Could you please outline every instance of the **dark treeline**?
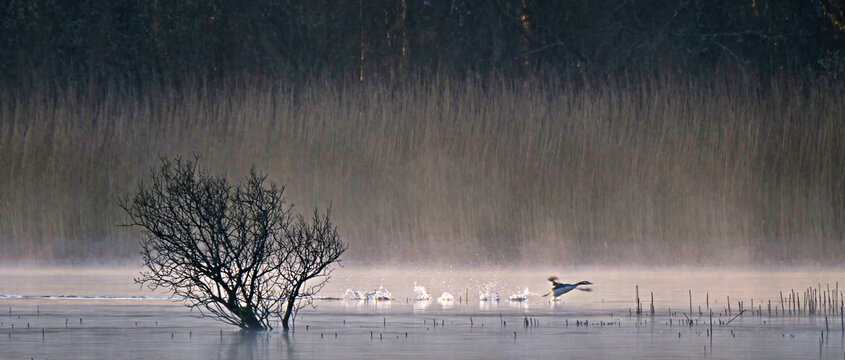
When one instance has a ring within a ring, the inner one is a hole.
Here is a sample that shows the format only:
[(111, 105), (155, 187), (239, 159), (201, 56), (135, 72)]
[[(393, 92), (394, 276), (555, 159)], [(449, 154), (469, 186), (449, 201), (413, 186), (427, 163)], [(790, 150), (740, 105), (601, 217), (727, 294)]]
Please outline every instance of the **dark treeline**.
[(845, 65), (845, 3), (841, 0), (759, 0), (737, 1), (684, 0), (619, 1), (455, 0), (374, 0), (362, 1), (312, 0), (196, 0), (192, 1), (104, 0), (9, 0), (0, 5), (0, 70), (5, 81), (29, 81), (33, 73), (51, 79), (150, 81), (195, 76), (211, 79), (246, 74), (284, 78), (306, 78), (316, 73), (361, 77), (378, 71), (392, 75), (413, 71), (446, 71), (483, 77), (492, 72), (514, 76), (541, 70), (573, 76), (621, 76), (668, 68), (690, 74), (710, 74), (714, 71), (763, 74), (785, 72), (841, 74)]

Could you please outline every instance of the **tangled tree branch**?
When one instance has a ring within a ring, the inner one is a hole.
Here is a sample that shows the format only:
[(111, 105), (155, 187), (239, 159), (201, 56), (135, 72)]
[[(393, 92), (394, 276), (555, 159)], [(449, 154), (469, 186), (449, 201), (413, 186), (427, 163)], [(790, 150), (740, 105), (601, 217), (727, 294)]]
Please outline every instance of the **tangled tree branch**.
[[(289, 328), (289, 320), (298, 308), (299, 298), (310, 299), (329, 279), (332, 264), (340, 262), (340, 256), (346, 249), (327, 213), (321, 217), (315, 214), (314, 224), (307, 224), (302, 216), (291, 217), (291, 206), (286, 204), (284, 190), (273, 183), (266, 184), (266, 177), (253, 168), (244, 183), (231, 187), (226, 178), (197, 169), (197, 162), (177, 158), (173, 161), (163, 158), (160, 167), (151, 173), (151, 182), (140, 185), (137, 194), (122, 200), (120, 205), (131, 219), (127, 226), (139, 226), (143, 231), (142, 256), (146, 269), (136, 281), (153, 289), (167, 288), (174, 297), (183, 299), (189, 307), (198, 309), (201, 313), (247, 330), (272, 329), (271, 319), (280, 319), (285, 330)], [(317, 283), (305, 283), (315, 278)]]

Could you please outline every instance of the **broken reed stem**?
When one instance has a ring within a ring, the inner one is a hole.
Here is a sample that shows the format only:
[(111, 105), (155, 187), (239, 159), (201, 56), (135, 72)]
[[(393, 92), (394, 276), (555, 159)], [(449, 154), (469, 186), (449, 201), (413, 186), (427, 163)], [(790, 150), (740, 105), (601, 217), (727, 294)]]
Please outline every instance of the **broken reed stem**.
[(689, 289), (689, 313), (691, 317), (693, 313), (692, 311), (693, 309), (692, 304), (692, 300), (691, 289)]
[(653, 292), (651, 292), (651, 296), (650, 311), (652, 316), (656, 315), (655, 314), (654, 301), (653, 296)]
[(735, 319), (740, 316), (746, 311), (744, 310), (742, 310), (742, 311), (732, 318), (727, 322), (724, 325), (726, 326), (727, 325)]
[(709, 310), (709, 315), (710, 325), (709, 323), (710, 328), (709, 331), (710, 329), (709, 335), (710, 333), (711, 352), (712, 351), (713, 333), (713, 321), (712, 317), (713, 313), (712, 310)]
[(641, 313), (641, 307), (639, 295), (638, 285), (635, 285), (635, 299), (637, 306), (637, 312), (636, 310), (637, 315), (640, 315)]
[(794, 289), (791, 289), (791, 304), (790, 313), (794, 313), (796, 309), (796, 297), (794, 291)]

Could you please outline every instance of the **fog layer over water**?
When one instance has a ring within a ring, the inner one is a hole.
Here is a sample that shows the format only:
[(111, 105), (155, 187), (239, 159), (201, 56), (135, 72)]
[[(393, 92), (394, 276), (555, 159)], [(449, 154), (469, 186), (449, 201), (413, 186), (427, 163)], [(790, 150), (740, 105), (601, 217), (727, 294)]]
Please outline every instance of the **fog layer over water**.
[[(392, 303), (421, 299), (419, 286), (431, 296), (428, 305), (454, 305), (436, 301), (446, 291), (454, 296), (456, 305), (459, 297), (475, 303), (485, 294), (499, 293), (504, 305), (510, 295), (528, 292), (527, 301), (519, 306), (548, 305), (549, 297), (542, 297), (551, 287), (547, 277), (556, 276), (564, 283), (573, 283), (584, 280), (594, 283), (590, 292), (575, 291), (563, 296), (567, 305), (583, 309), (595, 309), (626, 310), (635, 307), (635, 285), (639, 288), (641, 300), (648, 303), (649, 293), (654, 293), (656, 308), (680, 307), (688, 308), (690, 290), (695, 304), (702, 305), (709, 299), (712, 308), (722, 310), (729, 295), (733, 301), (744, 301), (749, 308), (751, 299), (757, 304), (761, 300), (777, 300), (781, 292), (788, 294), (792, 290), (800, 292), (809, 287), (816, 288), (830, 286), (832, 293), (840, 281), (839, 291), (845, 290), (845, 271), (837, 269), (790, 268), (786, 269), (708, 268), (685, 268), (681, 267), (656, 269), (584, 267), (580, 268), (516, 268), (461, 270), (437, 267), (426, 269), (406, 267), (344, 267), (336, 270), (318, 297), (328, 299), (350, 299), (348, 289), (364, 292), (381, 289), (389, 292), (393, 301), (383, 303), (388, 306)], [(131, 268), (74, 269), (70, 268), (0, 268), (0, 285), (2, 300), (16, 300), (7, 295), (28, 296), (59, 296), (80, 297), (79, 301), (112, 300), (118, 304), (131, 304), (139, 301), (169, 304), (173, 302), (160, 300), (168, 293), (151, 291), (134, 283), (133, 278), (137, 277), (139, 269)]]
[(346, 262), (372, 264), (655, 264), (836, 263), (845, 253), (845, 218), (845, 102), (837, 86), (773, 80), (767, 87), (718, 78), (700, 85), (672, 79), (643, 80), (638, 85), (596, 84), (585, 86), (537, 80), (492, 81), (483, 85), (437, 77), (406, 82), (402, 85), (316, 81), (304, 86), (231, 82), (217, 89), (195, 84), (138, 94), (23, 91), (0, 96), (0, 203), (0, 244), (3, 261), (112, 262), (137, 260), (137, 232), (116, 226), (124, 220), (116, 205), (119, 197), (133, 191), (160, 155), (203, 153), (202, 165), (240, 179), (253, 163), (287, 188), (289, 198), (302, 213), (331, 204), (342, 235), (350, 244)]
[[(764, 270), (664, 269), (660, 271), (597, 268), (567, 269), (520, 269), (469, 271), (392, 268), (341, 268), (320, 296), (338, 297), (349, 289), (373, 290), (379, 288), (393, 295), (390, 301), (318, 300), (316, 309), (306, 308), (297, 316), (293, 333), (274, 332), (245, 336), (232, 326), (198, 316), (177, 302), (154, 299), (125, 299), (131, 296), (161, 296), (131, 285), (136, 269), (0, 269), (0, 290), (26, 297), (0, 297), (0, 358), (43, 358), (138, 359), (161, 358), (207, 359), (328, 358), (343, 354), (345, 358), (398, 357), (412, 359), (447, 358), (498, 358), (531, 359), (554, 356), (583, 359), (606, 358), (668, 359), (697, 357), (717, 359), (771, 359), (841, 358), (845, 350), (845, 335), (839, 311), (811, 312), (780, 309), (779, 296), (821, 285), (821, 292), (834, 291), (845, 276), (841, 270)], [(554, 274), (569, 283), (584, 279), (594, 283), (590, 292), (570, 292), (558, 302), (539, 296), (551, 286), (544, 278)], [(447, 292), (454, 296), (453, 300), (416, 300), (421, 285), (436, 298)], [(502, 295), (502, 301), (478, 301), (478, 295), (488, 290)], [(637, 317), (634, 284), (638, 284), (644, 313)], [(508, 301), (510, 295), (527, 291), (525, 301)], [(78, 298), (50, 299), (43, 296), (71, 294)], [(654, 315), (649, 311), (653, 292)], [(713, 313), (711, 329), (708, 307)], [(728, 310), (728, 295), (733, 307)]]

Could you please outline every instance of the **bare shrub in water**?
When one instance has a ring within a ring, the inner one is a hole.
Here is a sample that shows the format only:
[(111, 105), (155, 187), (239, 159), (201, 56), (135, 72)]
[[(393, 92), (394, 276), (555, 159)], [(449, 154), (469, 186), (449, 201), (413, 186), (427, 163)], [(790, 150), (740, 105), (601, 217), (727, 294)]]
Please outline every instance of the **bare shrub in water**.
[(273, 329), (272, 320), (278, 319), (285, 330), (300, 307), (308, 303), (329, 279), (333, 264), (340, 262), (340, 256), (347, 248), (330, 219), (330, 211), (323, 215), (315, 212), (311, 223), (302, 216), (291, 216), (292, 205), (286, 205), (284, 189), (271, 182), (266, 185), (266, 177), (252, 168), (244, 183), (232, 186), (226, 178), (197, 168), (197, 162), (178, 158), (173, 161), (163, 158), (160, 167), (152, 173), (150, 182), (141, 184), (134, 197), (124, 199), (120, 204), (131, 220), (128, 225), (140, 227), (144, 233), (141, 241), (143, 262), (146, 268), (136, 281), (153, 289), (165, 288), (175, 297), (184, 299), (189, 307), (199, 309), (201, 313), (247, 330)]

